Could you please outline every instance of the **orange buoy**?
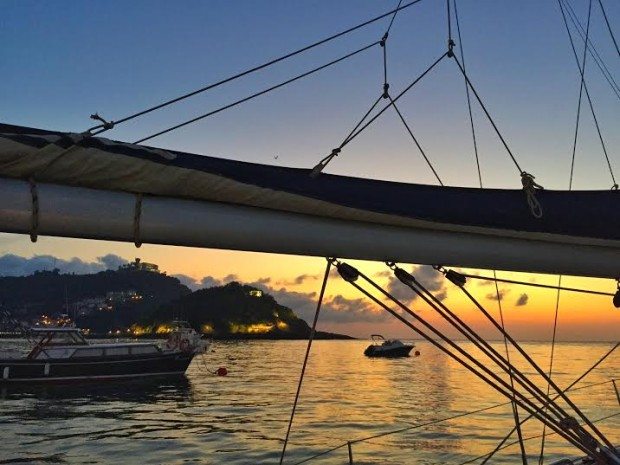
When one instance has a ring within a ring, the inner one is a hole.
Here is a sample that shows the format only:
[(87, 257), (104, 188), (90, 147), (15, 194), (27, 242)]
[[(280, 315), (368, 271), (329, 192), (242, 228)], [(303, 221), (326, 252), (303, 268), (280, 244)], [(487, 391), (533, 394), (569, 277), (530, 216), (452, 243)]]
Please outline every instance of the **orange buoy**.
[(227, 369), (224, 367), (220, 367), (216, 370), (216, 374), (219, 376), (226, 376), (228, 373)]

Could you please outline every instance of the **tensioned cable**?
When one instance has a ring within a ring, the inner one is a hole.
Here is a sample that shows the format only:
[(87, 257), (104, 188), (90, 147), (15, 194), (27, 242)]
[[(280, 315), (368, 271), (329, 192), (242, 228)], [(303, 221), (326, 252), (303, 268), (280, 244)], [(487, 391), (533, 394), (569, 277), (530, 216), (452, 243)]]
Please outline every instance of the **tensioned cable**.
[[(583, 85), (597, 131), (604, 155), (612, 180), (612, 189), (618, 189), (618, 185), (616, 181), (603, 137), (600, 128), (598, 121), (585, 79)], [(573, 39), (573, 38), (567, 23), (566, 16), (561, 0), (558, 0), (558, 2), (562, 16), (572, 49), (580, 74), (581, 75), (583, 71), (580, 65)]]
[[(569, 191), (573, 190), (572, 189), (576, 148), (577, 144), (580, 115), (582, 97), (585, 80), (585, 75), (587, 59), (588, 42), (590, 27), (592, 4), (592, 0), (589, 0), (588, 14), (587, 19), (586, 34), (584, 42), (584, 48), (582, 61), (582, 65), (577, 64), (580, 69), (580, 85), (574, 136), (569, 183)], [(553, 371), (553, 366), (555, 351), (555, 346), (560, 303), (562, 275), (558, 276), (558, 287), (556, 295), (556, 299), (550, 357), (548, 377), (551, 378)], [(540, 453), (539, 456), (539, 465), (543, 465), (544, 455), (546, 426), (543, 425)], [(547, 387), (547, 395), (549, 395), (550, 389), (550, 385), (548, 382)]]
[[(524, 465), (528, 463), (521, 427), (521, 422), (519, 416), (517, 405), (513, 401), (512, 406), (514, 420), (520, 446), (522, 461)], [(502, 302), (502, 296), (500, 293), (498, 282), (494, 281), (498, 306), (501, 324), (503, 330), (506, 331), (503, 313)], [(510, 365), (510, 354), (508, 346), (508, 342), (506, 336), (503, 336), (504, 345), (506, 354), (506, 359)], [(510, 369), (509, 373), (512, 390), (514, 390), (514, 382), (512, 369)], [(496, 271), (493, 270), (494, 277), (496, 277)], [(549, 396), (549, 392), (547, 392), (547, 396)]]
[(196, 117), (138, 140), (133, 144), (138, 144), (175, 130), (193, 123), (248, 101), (277, 89), (336, 64), (378, 45), (381, 41), (376, 41), (334, 60), (282, 82), (244, 98), (218, 108), (209, 112)]
[[(465, 86), (467, 103), (474, 150), (480, 189), (484, 188), (483, 187), (476, 136), (469, 87), (465, 79)], [(527, 457), (523, 441), (517, 404), (513, 401), (511, 404), (515, 423), (515, 427), (517, 431), (520, 444), (522, 461), (523, 465), (527, 465)], [(464, 50), (456, 0), (454, 0), (454, 8), (455, 20), (459, 42), (459, 49), (463, 66), (463, 71), (466, 72), (466, 65), (464, 55)], [(502, 328), (504, 328), (504, 320), (500, 294), (497, 282), (495, 280), (495, 285), (498, 305), (501, 321)], [(509, 365), (511, 364), (509, 351), (506, 337), (504, 337), (504, 343), (507, 361)], [(515, 391), (512, 367), (509, 372), (511, 387)], [(451, 42), (451, 34), (449, 31), (449, 45)], [(496, 278), (496, 271), (493, 270), (494, 277)], [(448, 12), (449, 10), (450, 0), (448, 0)]]
[(414, 135), (408, 124), (393, 99), (388, 94), (388, 97), (392, 105), (409, 134), (429, 167), (437, 180), (442, 187), (445, 184), (443, 183), (434, 167), (430, 161), (424, 150), (419, 143), (417, 139)]
[[(495, 363), (506, 373), (513, 371), (518, 380), (519, 384), (523, 387), (531, 394), (533, 394), (535, 399), (545, 404), (549, 403), (549, 396), (545, 396), (541, 389), (537, 386), (526, 376), (512, 364), (501, 356), (495, 349), (432, 293), (427, 289), (409, 273), (392, 263), (387, 265), (393, 270), (395, 275), (399, 280), (413, 291), (442, 317), (463, 335)], [(567, 413), (557, 405), (552, 405), (555, 414), (560, 418), (566, 417)], [(445, 274), (451, 281), (456, 274), (453, 272)], [(512, 384), (510, 387), (514, 398), (516, 398), (516, 392)], [(499, 329), (499, 325), (491, 318), (494, 325)], [(486, 312), (485, 314), (489, 319), (490, 317)], [(505, 332), (502, 328), (500, 331)]]
[[(565, 395), (559, 387), (544, 371), (520, 345), (511, 337), (509, 333), (505, 333), (509, 341), (530, 364), (561, 397), (571, 408), (592, 430), (608, 447), (612, 448), (614, 447), (605, 436), (598, 430), (569, 397)], [(472, 294), (463, 286), (457, 286), (497, 329), (501, 332), (501, 328), (497, 323)]]
[[(557, 290), (559, 286), (527, 282), (523, 281), (513, 280), (483, 276), (463, 273), (458, 273), (467, 278), (477, 279), (488, 281), (496, 281), (505, 283), (523, 285), (527, 286), (551, 289)], [(616, 294), (606, 292), (598, 291), (594, 291), (586, 289), (567, 287), (562, 287), (559, 289), (566, 291), (589, 294), (607, 296), (613, 296)]]
[[(528, 398), (519, 392), (510, 390), (510, 386), (486, 366), (466, 352), (425, 320), (360, 271), (355, 269), (355, 273), (396, 304), (403, 310), (435, 334), (443, 341), (485, 373), (489, 378), (482, 377), (487, 383), (500, 391), (505, 396), (516, 401), (529, 412), (534, 414), (541, 421), (546, 421), (555, 426), (555, 421), (545, 414), (541, 415), (540, 409), (530, 402)], [(394, 265), (390, 264), (399, 280), (416, 292), (420, 297), (441, 315), (445, 319), (471, 341), (475, 343), (468, 334), (476, 336), (478, 340), (482, 339), (474, 332), (430, 292), (426, 289), (409, 274)], [(538, 400), (540, 400), (538, 392), (544, 395), (537, 386), (515, 369), (515, 373), (521, 376), (523, 380), (528, 381), (532, 387), (521, 381), (521, 385)], [(478, 376), (483, 375), (456, 356), (456, 360)], [(507, 368), (501, 364), (483, 348), (476, 345), (506, 372)], [(349, 280), (354, 286), (376, 302), (376, 298)], [(411, 328), (437, 346), (435, 341), (416, 328)], [(567, 440), (573, 443), (572, 438), (580, 443), (580, 439), (572, 437), (572, 432), (565, 431)], [(483, 341), (489, 347), (489, 351), (500, 359), (502, 359), (498, 352)], [(561, 419), (566, 415), (558, 405), (553, 406), (558, 409), (558, 414)], [(411, 286), (412, 282), (425, 292), (421, 293)], [(439, 310), (438, 306), (442, 307), (451, 318), (447, 317), (443, 312)], [(431, 297), (437, 305), (432, 305), (427, 296)], [(456, 354), (445, 352), (452, 357)], [(499, 383), (497, 386), (492, 380)]]
[(495, 132), (499, 138), (518, 171), (521, 175), (524, 172), (521, 168), (515, 157), (487, 109), (478, 93), (474, 87), (466, 73), (464, 68), (456, 56), (452, 56), (457, 64), (459, 69), (463, 75), (467, 84), (473, 93), (492, 126)]
[[(616, 343), (612, 348), (601, 357), (587, 370), (567, 387), (564, 389), (564, 393), (570, 390), (578, 390), (583, 388), (571, 389), (605, 360), (620, 346), (620, 343)], [(486, 457), (479, 465), (484, 465), (501, 449), (503, 445), (512, 435), (516, 430), (515, 426), (500, 442), (493, 451), (490, 452)], [(533, 417), (531, 415), (522, 420), (521, 425), (522, 425)], [(556, 394), (553, 400), (557, 400), (559, 396)], [(597, 386), (600, 383), (596, 383)]]
[(335, 149), (328, 155), (319, 161), (314, 167), (311, 172), (311, 176), (318, 176), (332, 159), (338, 155), (343, 148), (353, 140), (375, 121), (389, 108), (399, 99), (420, 81), (448, 55), (448, 52), (444, 52), (441, 56), (434, 61), (430, 66), (405, 88), (394, 98), (370, 119), (349, 136), (340, 146), (339, 148)]
[(583, 41), (587, 43), (590, 54), (601, 72), (616, 95), (620, 98), (620, 87), (615, 80), (612, 74), (608, 68), (605, 62), (598, 52), (594, 44), (590, 38), (587, 42), (585, 40), (585, 31), (583, 26), (569, 2), (563, 1), (568, 13), (568, 16), (581, 39)]
[(573, 177), (577, 143), (580, 118), (581, 106), (585, 77), (587, 57), (587, 42), (589, 35), (591, 14), (592, 0), (590, 0), (588, 13), (586, 33), (586, 39), (584, 45), (582, 64), (578, 66), (580, 70), (580, 85), (578, 102), (574, 135), (569, 182), (569, 191), (572, 190)]
[(282, 61), (295, 56), (336, 39), (385, 18), (420, 2), (422, 0), (413, 0), (404, 5), (400, 6), (395, 9), (375, 17), (362, 23), (318, 41), (294, 51), (239, 73), (180, 96), (166, 101), (141, 111), (122, 118), (117, 121), (99, 125), (90, 129), (89, 132), (96, 131), (91, 134), (96, 135), (113, 128), (117, 125), (186, 99), (242, 77), (263, 69)]
[[(483, 187), (477, 142), (472, 109), (470, 92), (469, 87), (465, 79), (465, 86), (469, 117), (472, 134), (472, 138), (477, 170), (480, 188)], [(463, 41), (462, 39), (456, 0), (454, 0), (455, 21), (459, 43), (459, 49), (464, 71), (466, 70), (465, 57), (463, 47)]]
[(603, 16), (614, 45), (619, 57), (620, 57), (620, 49), (617, 42), (614, 34), (611, 28), (609, 21), (602, 3), (602, 0), (598, 0)]
[[(411, 310), (399, 300), (378, 285), (370, 278), (349, 265), (345, 264), (368, 283), (412, 317), (434, 333), (446, 344), (455, 350), (481, 370), (481, 372), (440, 343), (432, 337), (386, 305), (386, 304), (356, 283), (357, 276), (344, 279), (378, 305), (443, 352), (509, 399), (513, 399), (509, 389), (509, 385), (489, 369), (428, 323), (419, 315)], [(589, 449), (589, 445), (582, 443), (580, 439), (573, 436), (571, 432), (563, 430), (556, 421), (549, 417), (545, 417), (534, 404), (530, 402), (528, 398), (517, 392), (518, 398), (517, 403), (526, 411), (533, 414), (539, 421), (548, 423), (551, 428), (576, 447), (588, 454), (596, 452)]]
[[(616, 413), (608, 415), (596, 419), (591, 422), (598, 423), (620, 415), (620, 413)], [(471, 463), (475, 462), (486, 457), (486, 455), (482, 455), (469, 460), (460, 463), (457, 465), (467, 465)], [(535, 435), (524, 439), (524, 441), (527, 441), (540, 438), (543, 435)], [(501, 447), (497, 450), (502, 450), (511, 447), (517, 443), (514, 442)], [(547, 433), (546, 436), (551, 436), (557, 433)], [(481, 465), (486, 462), (482, 462)], [(573, 461), (569, 463), (574, 463)]]
[(280, 465), (282, 465), (292, 425), (294, 418), (304, 376), (311, 348), (315, 333), (324, 295), (332, 264), (332, 260), (328, 258), (320, 293), (317, 302), (317, 306), (314, 317), (312, 326), (310, 332), (307, 346), (296, 392), (290, 418), (279, 462)]

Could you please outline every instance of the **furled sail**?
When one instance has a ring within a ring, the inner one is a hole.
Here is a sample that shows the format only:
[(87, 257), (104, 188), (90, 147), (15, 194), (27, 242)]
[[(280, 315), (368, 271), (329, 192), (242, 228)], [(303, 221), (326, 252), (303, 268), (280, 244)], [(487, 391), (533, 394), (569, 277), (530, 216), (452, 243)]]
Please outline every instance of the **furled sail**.
[(119, 142), (102, 138), (0, 124), (0, 232), (181, 245), (291, 254), (394, 261), (614, 278), (620, 276), (620, 193), (616, 191), (536, 191), (544, 212), (542, 219), (532, 216), (522, 190), (479, 189), (417, 185), (323, 174), (313, 179), (307, 170), (246, 163)]

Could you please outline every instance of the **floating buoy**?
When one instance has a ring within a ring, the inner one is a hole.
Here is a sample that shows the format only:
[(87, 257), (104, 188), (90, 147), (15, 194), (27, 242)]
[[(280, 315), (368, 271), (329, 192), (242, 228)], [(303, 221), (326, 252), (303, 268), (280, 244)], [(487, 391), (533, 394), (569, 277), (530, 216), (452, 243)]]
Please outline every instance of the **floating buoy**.
[(220, 367), (216, 370), (215, 374), (216, 374), (219, 376), (226, 376), (228, 373), (227, 369), (224, 367)]
[(415, 356), (420, 356), (420, 351), (416, 350), (414, 353)]

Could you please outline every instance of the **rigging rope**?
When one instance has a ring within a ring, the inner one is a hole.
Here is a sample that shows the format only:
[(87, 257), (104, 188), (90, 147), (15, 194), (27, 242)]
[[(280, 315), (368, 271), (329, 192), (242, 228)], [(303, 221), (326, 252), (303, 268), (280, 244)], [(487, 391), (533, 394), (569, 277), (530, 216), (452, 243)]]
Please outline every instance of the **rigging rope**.
[[(503, 332), (501, 328), (493, 318), (471, 293), (466, 289), (464, 285), (457, 285), (469, 299), (498, 330), (500, 333), (505, 334), (507, 338), (512, 345), (530, 364), (538, 373), (560, 396), (571, 408), (592, 430), (607, 446), (613, 449), (613, 445), (609, 441), (591, 422), (579, 408), (573, 402), (544, 371), (510, 335), (509, 333)], [(447, 278), (449, 272), (457, 274), (448, 269), (445, 273)], [(568, 425), (571, 427), (575, 425)]]
[(413, 0), (404, 5), (399, 6), (395, 9), (387, 12), (357, 25), (289, 53), (244, 71), (175, 98), (166, 101), (146, 109), (122, 118), (116, 121), (107, 122), (112, 127), (106, 127), (106, 123), (92, 127), (88, 131), (95, 135), (99, 134), (123, 123), (186, 99), (258, 71), (307, 51), (355, 31), (391, 15), (393, 20), (396, 13), (412, 6), (420, 2), (422, 0)]
[[(500, 393), (509, 399), (515, 399), (519, 406), (531, 413), (542, 422), (546, 422), (551, 428), (576, 447), (586, 453), (596, 454), (589, 443), (584, 443), (580, 437), (573, 435), (572, 431), (563, 429), (559, 422), (541, 413), (539, 408), (520, 392), (516, 392), (518, 399), (513, 398), (508, 384), (482, 363), (473, 357), (431, 325), (419, 315), (411, 310), (398, 299), (378, 285), (370, 278), (349, 265), (342, 263), (338, 263), (337, 268), (343, 278), (375, 303), (413, 330), (441, 351), (460, 364)], [(415, 326), (401, 315), (389, 307), (381, 300), (370, 293), (355, 282), (361, 276), (364, 280), (408, 314), (435, 334), (453, 350), (448, 350), (444, 345), (419, 328)], [(460, 356), (451, 351), (456, 351)], [(461, 356), (468, 360), (460, 358)]]
[(409, 134), (429, 167), (437, 180), (442, 187), (445, 184), (443, 183), (434, 167), (430, 161), (424, 150), (419, 143), (402, 114), (398, 108), (394, 100), (388, 94), (388, 97), (392, 105)]
[[(521, 455), (523, 464), (527, 465), (528, 462), (522, 433), (520, 420), (517, 406), (515, 402), (512, 402), (512, 407), (515, 424), (521, 451)], [(495, 284), (496, 294), (502, 330), (506, 331), (504, 319), (503, 315), (502, 300), (497, 280), (493, 283)], [(510, 356), (507, 339), (505, 336), (503, 338), (507, 361), (510, 365)], [(512, 369), (509, 371), (511, 386), (514, 392), (514, 382)], [(496, 278), (496, 271), (493, 270), (494, 277)], [(549, 392), (547, 392), (547, 396), (549, 396)]]
[[(573, 177), (577, 142), (579, 126), (581, 106), (585, 77), (587, 53), (588, 48), (587, 43), (589, 35), (591, 14), (592, 0), (590, 0), (589, 4), (586, 33), (582, 62), (582, 64), (578, 66), (580, 70), (580, 85), (578, 102), (574, 137), (569, 182), (569, 190), (572, 190)], [(544, 436), (543, 441), (544, 443)]]
[(317, 163), (311, 171), (310, 175), (313, 177), (318, 176), (332, 159), (340, 153), (341, 149), (353, 140), (375, 121), (389, 108), (423, 78), (447, 56), (447, 52), (445, 52), (431, 64), (428, 68), (406, 87), (394, 98), (369, 120), (356, 130), (342, 143), (338, 149), (331, 150), (333, 151)]
[[(572, 35), (569, 29), (564, 8), (561, 0), (558, 0), (558, 2), (564, 23), (569, 39), (574, 57), (580, 74), (583, 80), (583, 85), (596, 128), (598, 136), (602, 146), (603, 152), (612, 181), (612, 189), (618, 189), (618, 187), (605, 144), (594, 108), (592, 100), (590, 96), (588, 88), (583, 76), (585, 72), (585, 56), (584, 59), (584, 67), (580, 65)], [(584, 43), (588, 43), (584, 39)], [(572, 184), (572, 177), (571, 182)]]
[[(472, 109), (470, 91), (465, 79), (465, 86), (467, 103), (472, 136), (473, 145), (478, 176), (480, 188), (483, 187), (478, 149), (474, 122)], [(464, 70), (466, 70), (466, 66), (462, 39), (456, 0), (454, 0), (455, 21), (459, 43), (460, 54)]]
[[(558, 279), (558, 287), (556, 295), (556, 301), (554, 319), (552, 339), (548, 376), (550, 380), (553, 372), (553, 365), (555, 350), (555, 345), (557, 330), (557, 326), (559, 311), (560, 299), (561, 291), (560, 287), (561, 287), (562, 276), (560, 275)], [(539, 465), (542, 465), (544, 460), (545, 435), (546, 429), (545, 425), (543, 425), (543, 433), (541, 443), (541, 448), (539, 458)], [(550, 381), (547, 385), (547, 396), (550, 392)]]
[(611, 28), (609, 21), (602, 3), (602, 0), (598, 0), (604, 19), (611, 37), (616, 50), (619, 57), (620, 57), (620, 49), (617, 42), (614, 34)]
[(524, 285), (527, 286), (551, 289), (559, 289), (573, 292), (597, 295), (608, 296), (612, 296), (616, 295), (613, 293), (598, 291), (594, 291), (586, 289), (567, 287), (560, 287), (553, 285), (548, 285), (536, 283), (506, 279), (494, 277), (490, 277), (478, 275), (469, 274), (465, 273), (460, 273), (463, 277), (469, 278), (490, 281), (494, 281), (512, 284)]
[[(620, 343), (616, 343), (612, 348), (601, 357), (587, 370), (580, 376), (572, 382), (569, 386), (564, 389), (564, 392), (568, 392), (570, 390), (578, 383), (597, 367), (615, 351), (620, 345)], [(500, 442), (496, 448), (487, 455), (480, 465), (484, 465), (501, 449), (503, 445), (512, 435), (516, 430), (515, 426)], [(533, 417), (530, 415), (521, 421), (521, 426), (522, 425)], [(556, 394), (552, 400), (554, 401), (559, 398), (559, 394)], [(584, 387), (575, 389), (574, 390), (582, 389)]]
[(279, 462), (280, 465), (282, 465), (284, 459), (285, 453), (289, 438), (292, 425), (294, 418), (299, 397), (304, 376), (310, 352), (316, 329), (316, 327), (326, 287), (333, 260), (328, 258), (323, 280), (312, 325), (310, 332), (301, 372), (288, 425), (286, 434)]
[(218, 108), (214, 110), (191, 119), (138, 140), (133, 143), (138, 144), (162, 135), (193, 123), (248, 101), (277, 89), (336, 64), (354, 56), (371, 48), (380, 43), (380, 41), (376, 41), (332, 61), (280, 83), (224, 106)]
[(620, 87), (615, 80), (612, 73), (609, 70), (605, 62), (596, 49), (591, 39), (587, 41), (585, 39), (585, 31), (574, 10), (568, 1), (563, 0), (564, 5), (568, 13), (570, 19), (575, 29), (582, 40), (588, 45), (588, 49), (597, 66), (618, 98), (620, 98)]

